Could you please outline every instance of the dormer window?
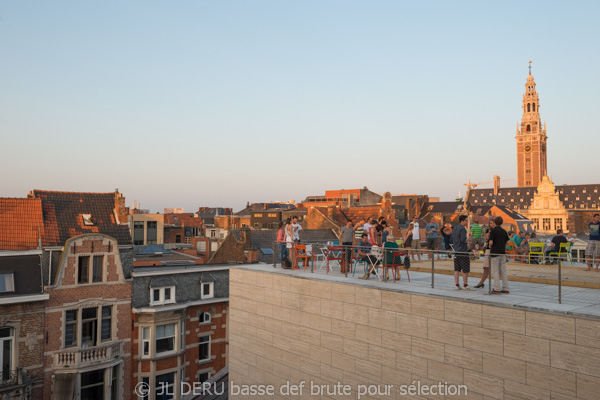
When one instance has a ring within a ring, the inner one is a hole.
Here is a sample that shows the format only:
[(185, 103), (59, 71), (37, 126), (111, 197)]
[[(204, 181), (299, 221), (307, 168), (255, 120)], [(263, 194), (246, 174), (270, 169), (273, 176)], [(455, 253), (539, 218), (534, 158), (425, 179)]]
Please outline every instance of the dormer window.
[(201, 298), (204, 299), (209, 299), (214, 297), (214, 282), (203, 282), (205, 283), (201, 283)]
[(150, 299), (150, 304), (151, 306), (167, 304), (174, 303), (175, 301), (175, 286), (168, 286), (170, 287), (151, 288)]
[(15, 291), (14, 278), (14, 274), (15, 273), (12, 272), (8, 273), (4, 273), (0, 274), (0, 293), (4, 293), (13, 292)]
[(84, 225), (89, 226), (93, 226), (94, 224), (92, 220), (92, 218), (91, 214), (82, 214), (82, 218), (83, 218)]

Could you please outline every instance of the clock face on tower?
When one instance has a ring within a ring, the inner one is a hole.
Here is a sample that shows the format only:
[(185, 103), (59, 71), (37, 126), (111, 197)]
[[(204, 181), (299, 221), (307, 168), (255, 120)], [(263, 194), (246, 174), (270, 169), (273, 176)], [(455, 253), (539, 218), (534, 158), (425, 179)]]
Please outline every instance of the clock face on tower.
[(525, 152), (530, 152), (532, 148), (531, 147), (530, 145), (526, 145), (524, 148)]

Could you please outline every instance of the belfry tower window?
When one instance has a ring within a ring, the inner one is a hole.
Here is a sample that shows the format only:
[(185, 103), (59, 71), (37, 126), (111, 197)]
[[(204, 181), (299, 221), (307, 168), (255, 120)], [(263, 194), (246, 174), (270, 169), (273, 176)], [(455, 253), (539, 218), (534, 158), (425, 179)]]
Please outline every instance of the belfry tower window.
[(535, 113), (536, 109), (534, 108), (536, 108), (535, 103), (532, 103), (532, 108)]
[(526, 128), (527, 132), (530, 132), (531, 130), (531, 126), (528, 124)]
[(529, 102), (527, 105), (527, 112), (530, 112), (531, 110), (531, 105)]

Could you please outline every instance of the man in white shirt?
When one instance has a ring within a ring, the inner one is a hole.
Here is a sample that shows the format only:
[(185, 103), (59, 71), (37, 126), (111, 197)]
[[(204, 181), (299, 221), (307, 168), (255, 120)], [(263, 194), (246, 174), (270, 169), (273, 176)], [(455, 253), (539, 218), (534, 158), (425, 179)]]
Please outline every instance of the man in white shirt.
[(421, 260), (420, 253), (421, 246), (420, 242), (420, 238), (419, 223), (416, 214), (413, 218), (412, 223), (414, 227), (413, 226), (412, 234), (412, 239), (411, 248), (416, 250), (413, 253), (413, 255), (417, 255), (419, 261)]
[(293, 242), (300, 242), (300, 231), (303, 229), (299, 223), (298, 225), (298, 218), (299, 217), (295, 216), (292, 219)]

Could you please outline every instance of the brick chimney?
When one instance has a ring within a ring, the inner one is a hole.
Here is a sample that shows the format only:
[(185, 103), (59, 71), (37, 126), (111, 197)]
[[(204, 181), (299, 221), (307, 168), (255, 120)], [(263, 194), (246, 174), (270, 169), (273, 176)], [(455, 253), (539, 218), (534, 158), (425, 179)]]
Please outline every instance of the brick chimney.
[(494, 196), (496, 196), (497, 195), (500, 188), (500, 176), (498, 175), (494, 175), (493, 179), (494, 191)]
[(114, 205), (119, 221), (119, 223), (127, 223), (128, 221), (129, 208), (125, 207), (125, 197), (120, 193), (119, 193), (118, 189), (115, 189), (115, 201)]
[(334, 205), (329, 205), (327, 208), (327, 214), (328, 218), (333, 219), (334, 219), (335, 212), (336, 206)]

